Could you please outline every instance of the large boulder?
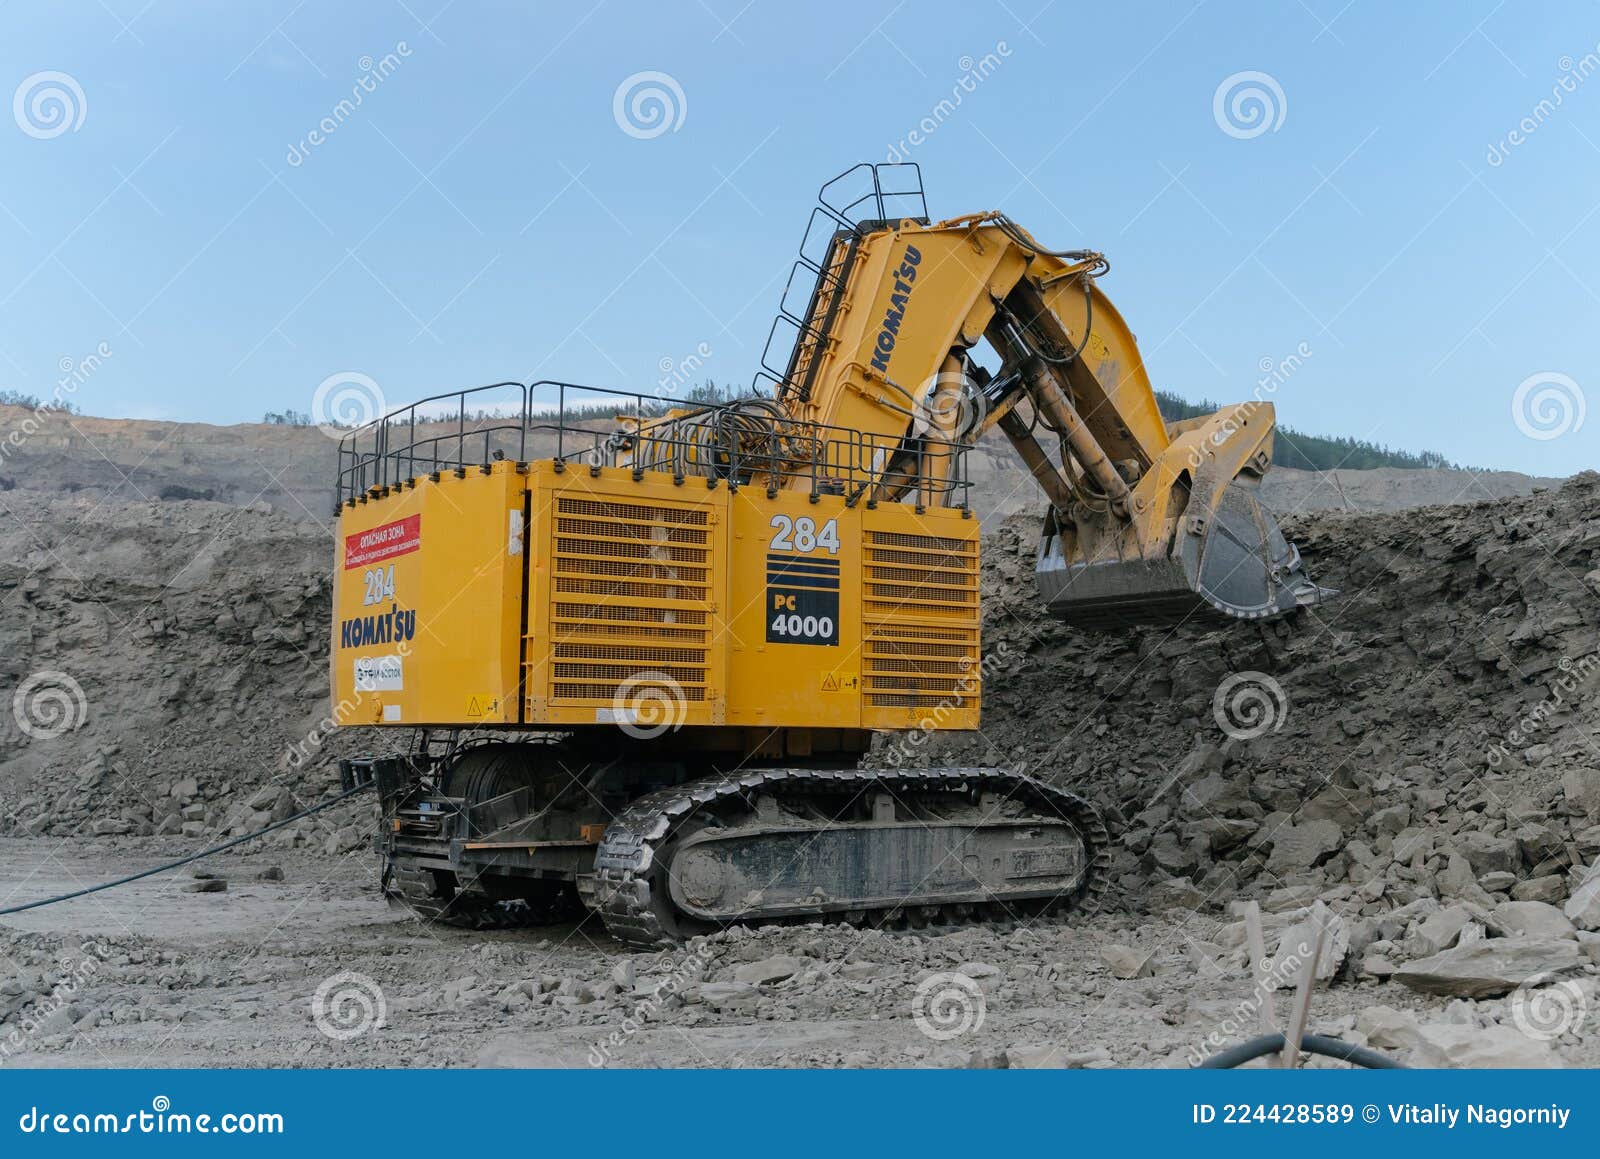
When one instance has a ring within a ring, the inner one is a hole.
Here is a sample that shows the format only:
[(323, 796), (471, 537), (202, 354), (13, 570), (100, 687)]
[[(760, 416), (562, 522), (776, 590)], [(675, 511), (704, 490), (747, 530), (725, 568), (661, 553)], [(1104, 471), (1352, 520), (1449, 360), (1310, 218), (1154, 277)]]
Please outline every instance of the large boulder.
[(1561, 788), (1565, 799), (1570, 809), (1592, 821), (1600, 821), (1600, 769), (1586, 768), (1574, 768), (1566, 771), (1561, 778)]
[[(1279, 939), (1274, 955), (1265, 971), (1269, 988), (1286, 989), (1297, 984), (1303, 964), (1310, 958), (1316, 943), (1318, 915), (1308, 914), (1302, 919), (1286, 928)], [(1323, 913), (1321, 920), (1325, 933), (1322, 953), (1316, 965), (1316, 977), (1321, 980), (1333, 978), (1349, 952), (1350, 936), (1345, 918), (1333, 913)]]
[(1557, 1068), (1563, 1066), (1550, 1042), (1533, 1038), (1512, 1027), (1494, 1026), (1486, 1028), (1453, 1023), (1423, 1025), (1417, 1033), (1418, 1041), (1414, 1060), (1419, 1066), (1437, 1068), (1485, 1068), (1508, 1069)]
[(1435, 884), (1441, 897), (1456, 899), (1474, 904), (1487, 909), (1495, 903), (1479, 884), (1475, 873), (1467, 857), (1459, 852), (1450, 852), (1445, 867), (1435, 876)]
[(1569, 898), (1564, 908), (1564, 913), (1578, 928), (1588, 931), (1600, 931), (1600, 863), (1591, 868), (1578, 887)]
[(1343, 834), (1339, 824), (1327, 819), (1315, 819), (1296, 825), (1284, 825), (1272, 834), (1273, 848), (1266, 867), (1269, 872), (1280, 875), (1308, 869), (1324, 861), (1343, 845)]
[(1425, 993), (1479, 999), (1504, 995), (1538, 975), (1561, 974), (1577, 971), (1588, 959), (1571, 938), (1501, 938), (1476, 941), (1406, 964), (1394, 973), (1394, 979), (1414, 990)]
[(1516, 900), (1539, 901), (1552, 904), (1560, 902), (1566, 895), (1566, 882), (1560, 874), (1548, 874), (1519, 882), (1510, 890), (1511, 897)]
[(1465, 906), (1453, 905), (1438, 910), (1422, 920), (1407, 940), (1407, 947), (1418, 957), (1436, 954), (1455, 945), (1464, 929), (1473, 918)]
[(811, 960), (792, 956), (778, 956), (736, 966), (732, 973), (732, 982), (757, 986), (774, 984), (792, 977), (813, 964)]
[(1369, 1045), (1380, 1050), (1413, 1050), (1420, 1044), (1418, 1020), (1413, 1013), (1382, 1005), (1364, 1008), (1357, 1016), (1356, 1029), (1365, 1036)]
[(1109, 944), (1101, 948), (1100, 956), (1115, 977), (1123, 980), (1147, 977), (1153, 973), (1153, 954), (1149, 951), (1143, 951), (1121, 944)]
[(1496, 906), (1491, 912), (1491, 921), (1503, 934), (1516, 937), (1557, 938), (1575, 936), (1574, 924), (1555, 906), (1540, 901), (1507, 901)]
[(1458, 838), (1461, 852), (1465, 855), (1475, 874), (1480, 877), (1493, 872), (1514, 872), (1520, 866), (1520, 853), (1516, 839), (1508, 836), (1487, 834), (1481, 831), (1469, 831)]

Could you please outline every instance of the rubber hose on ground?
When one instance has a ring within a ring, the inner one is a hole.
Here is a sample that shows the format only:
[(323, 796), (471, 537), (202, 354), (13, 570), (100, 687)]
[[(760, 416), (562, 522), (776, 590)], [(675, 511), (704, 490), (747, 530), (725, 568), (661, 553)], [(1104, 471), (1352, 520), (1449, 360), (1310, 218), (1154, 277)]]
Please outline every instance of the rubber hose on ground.
[[(1393, 1059), (1365, 1047), (1355, 1045), (1330, 1036), (1308, 1034), (1302, 1037), (1301, 1050), (1309, 1053), (1322, 1055), (1369, 1069), (1405, 1069), (1404, 1065)], [(1282, 1051), (1286, 1037), (1280, 1032), (1261, 1036), (1218, 1052), (1196, 1065), (1202, 1069), (1232, 1069), (1256, 1058)]]

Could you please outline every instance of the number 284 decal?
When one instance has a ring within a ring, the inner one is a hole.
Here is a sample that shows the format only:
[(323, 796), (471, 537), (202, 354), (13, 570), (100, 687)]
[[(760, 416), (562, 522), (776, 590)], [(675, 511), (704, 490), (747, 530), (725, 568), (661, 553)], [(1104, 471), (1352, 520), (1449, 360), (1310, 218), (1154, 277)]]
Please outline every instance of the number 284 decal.
[(372, 606), (393, 599), (395, 594), (395, 569), (392, 563), (386, 569), (382, 567), (365, 570), (363, 574), (365, 588), (363, 606)]
[(813, 518), (779, 515), (771, 517), (770, 526), (774, 529), (767, 558), (767, 601), (770, 618), (766, 632), (767, 643), (837, 646), (839, 642), (841, 564), (835, 557), (841, 549), (837, 521), (831, 518), (820, 525)]
[(837, 554), (840, 546), (836, 519), (827, 520), (819, 529), (815, 521), (808, 517), (793, 518), (780, 514), (771, 518), (770, 525), (776, 530), (769, 547), (774, 551), (791, 551), (808, 554), (819, 548), (825, 549), (830, 555)]

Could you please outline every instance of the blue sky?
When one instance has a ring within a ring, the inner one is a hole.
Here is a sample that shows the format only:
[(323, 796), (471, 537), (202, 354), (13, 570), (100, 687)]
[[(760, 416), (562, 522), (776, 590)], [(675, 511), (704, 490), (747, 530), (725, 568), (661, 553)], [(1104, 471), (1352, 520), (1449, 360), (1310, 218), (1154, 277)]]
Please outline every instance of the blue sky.
[[(0, 117), (0, 387), (47, 396), (63, 373), (104, 349), (71, 397), (87, 413), (233, 423), (286, 407), (308, 411), (317, 384), (339, 372), (368, 375), (391, 403), (479, 382), (547, 376), (651, 391), (663, 364), (707, 351), (701, 373), (727, 383), (749, 380), (817, 185), (859, 160), (881, 160), (927, 118), (936, 126), (908, 154), (922, 166), (935, 217), (1000, 207), (1053, 246), (1103, 249), (1114, 267), (1102, 285), (1138, 332), (1154, 382), (1193, 398), (1248, 399), (1266, 362), (1311, 352), (1272, 394), (1282, 423), (1443, 453), (1463, 463), (1560, 475), (1600, 462), (1600, 365), (1600, 9), (1593, 3), (1539, 5), (1537, 20), (1515, 4), (1311, 0), (1287, 3), (857, 3), (513, 4), (428, 0), (337, 5), (106, 0), (0, 7), (0, 95), (13, 94), (12, 118)], [(672, 78), (670, 130), (618, 123), (613, 100), (625, 79), (645, 71)], [(1231, 120), (1229, 97), (1243, 86), (1267, 94), (1263, 121)], [(307, 136), (358, 88), (362, 101), (316, 144)], [(41, 87), (64, 95), (64, 105), (31, 102)]]

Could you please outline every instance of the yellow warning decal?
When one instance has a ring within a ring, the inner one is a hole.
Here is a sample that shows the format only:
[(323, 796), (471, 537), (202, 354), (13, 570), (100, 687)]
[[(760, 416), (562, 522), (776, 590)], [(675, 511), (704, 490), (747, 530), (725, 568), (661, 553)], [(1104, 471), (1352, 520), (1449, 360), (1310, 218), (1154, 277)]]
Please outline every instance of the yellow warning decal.
[(500, 710), (499, 697), (485, 693), (470, 696), (467, 701), (466, 714), (467, 719), (480, 719), (487, 716), (497, 716)]
[(824, 674), (821, 683), (821, 691), (826, 692), (853, 693), (858, 689), (859, 677), (857, 673), (851, 672), (830, 672)]

